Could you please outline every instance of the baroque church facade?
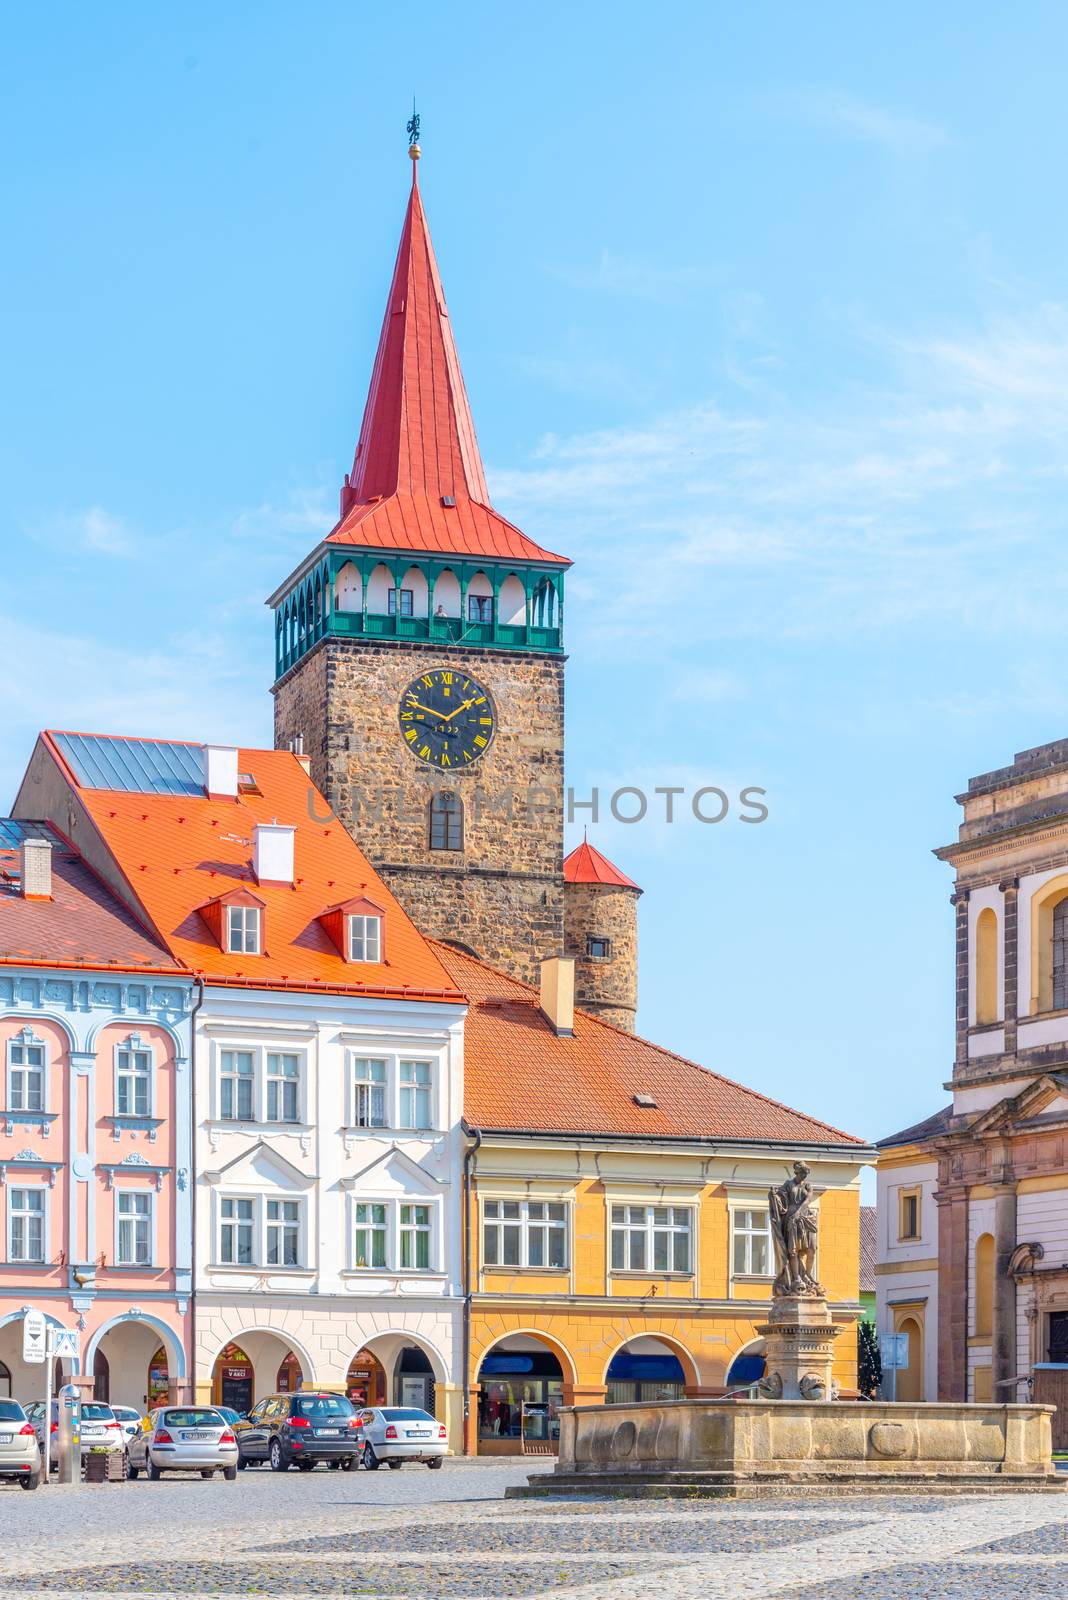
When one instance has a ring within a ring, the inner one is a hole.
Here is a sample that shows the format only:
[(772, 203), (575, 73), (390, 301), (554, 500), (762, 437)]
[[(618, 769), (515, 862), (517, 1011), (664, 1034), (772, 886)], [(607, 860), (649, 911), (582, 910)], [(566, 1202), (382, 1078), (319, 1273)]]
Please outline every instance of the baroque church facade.
[(275, 619), (275, 744), (308, 754), (312, 778), (421, 929), (526, 981), (537, 981), (540, 960), (565, 953), (576, 961), (577, 1002), (620, 1026), (633, 1029), (637, 994), (637, 886), (589, 846), (564, 859), (564, 591), (569, 559), (538, 544), (493, 509), (417, 180), (419, 146), (411, 148), (413, 181), (353, 465), (343, 482), (338, 522), (270, 597)]
[(953, 899), (956, 923), (955, 1057), (950, 1082), (951, 1104), (879, 1143), (877, 1314), (880, 1331), (909, 1333), (910, 1366), (897, 1379), (901, 1398), (971, 1401), (1026, 1399), (1029, 1385), (1035, 1399), (1059, 1405), (1054, 1429), (1066, 1449), (1068, 1406), (1068, 739), (1018, 753), (1011, 765), (973, 777), (958, 800), (964, 811), (958, 840), (935, 853), (956, 871)]

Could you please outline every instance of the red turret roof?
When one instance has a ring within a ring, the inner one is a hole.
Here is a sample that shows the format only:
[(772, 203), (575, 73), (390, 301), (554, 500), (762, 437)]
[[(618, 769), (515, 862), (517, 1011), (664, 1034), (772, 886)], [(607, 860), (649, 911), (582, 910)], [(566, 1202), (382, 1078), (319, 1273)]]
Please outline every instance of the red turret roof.
[(413, 164), (413, 182), (353, 466), (342, 491), (340, 520), (328, 538), (332, 543), (566, 565), (567, 559), (539, 547), (492, 508), (461, 370)]
[(601, 853), (585, 840), (566, 857), (563, 863), (563, 875), (566, 882), (593, 884), (627, 888), (641, 891), (638, 885), (624, 874)]

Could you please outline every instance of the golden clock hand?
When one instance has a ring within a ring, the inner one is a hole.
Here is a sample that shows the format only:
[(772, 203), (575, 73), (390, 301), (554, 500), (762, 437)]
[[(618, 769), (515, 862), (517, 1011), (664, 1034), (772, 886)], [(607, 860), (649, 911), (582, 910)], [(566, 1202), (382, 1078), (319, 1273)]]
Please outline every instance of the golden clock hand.
[(456, 715), (465, 710), (475, 703), (474, 698), (469, 698), (456, 707), (452, 711), (447, 714), (440, 714), (443, 721), (449, 721)]
[(441, 713), (425, 706), (413, 698), (410, 698), (407, 703), (411, 706), (426, 713), (427, 715), (439, 720), (443, 720)]

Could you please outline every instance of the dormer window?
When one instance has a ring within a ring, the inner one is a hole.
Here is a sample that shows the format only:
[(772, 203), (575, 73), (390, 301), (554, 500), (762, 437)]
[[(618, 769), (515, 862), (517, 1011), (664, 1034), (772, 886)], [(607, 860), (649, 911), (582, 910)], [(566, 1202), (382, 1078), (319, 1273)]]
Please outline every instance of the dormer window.
[(382, 919), (377, 915), (353, 914), (348, 917), (348, 936), (349, 960), (356, 962), (378, 963), (381, 959), (381, 929)]
[(227, 926), (227, 949), (230, 953), (259, 954), (261, 946), (260, 911), (258, 907), (245, 905), (231, 905), (226, 908)]

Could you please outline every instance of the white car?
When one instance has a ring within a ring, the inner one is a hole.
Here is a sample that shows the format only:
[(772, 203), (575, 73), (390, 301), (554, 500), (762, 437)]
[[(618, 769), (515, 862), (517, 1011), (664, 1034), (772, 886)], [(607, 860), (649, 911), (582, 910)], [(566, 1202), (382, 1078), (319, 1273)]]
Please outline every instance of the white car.
[(112, 1409), (114, 1416), (119, 1423), (127, 1447), (134, 1436), (143, 1430), (143, 1416), (139, 1411), (131, 1407), (118, 1405), (113, 1405)]
[[(83, 1457), (94, 1449), (103, 1448), (109, 1452), (126, 1450), (127, 1438), (110, 1405), (101, 1402), (83, 1401), (80, 1408), (80, 1450)], [(32, 1424), (42, 1456), (44, 1452), (45, 1406), (44, 1401), (35, 1401), (27, 1409), (27, 1416)], [(57, 1438), (60, 1403), (59, 1398), (53, 1398), (49, 1425), (51, 1437), (50, 1464), (53, 1471), (58, 1469), (58, 1455)]]
[(448, 1449), (446, 1427), (423, 1409), (387, 1406), (364, 1409), (359, 1414), (362, 1463), (366, 1470), (374, 1471), (384, 1462), (392, 1469), (398, 1469), (407, 1461), (419, 1461), (431, 1468), (440, 1468)]

